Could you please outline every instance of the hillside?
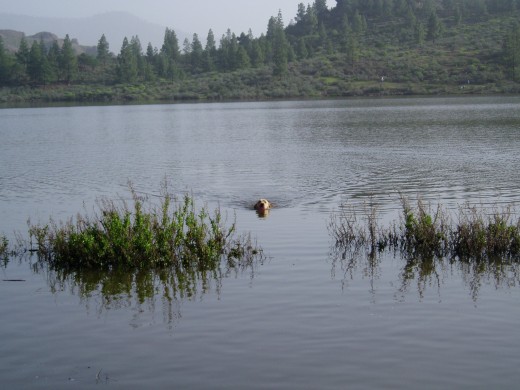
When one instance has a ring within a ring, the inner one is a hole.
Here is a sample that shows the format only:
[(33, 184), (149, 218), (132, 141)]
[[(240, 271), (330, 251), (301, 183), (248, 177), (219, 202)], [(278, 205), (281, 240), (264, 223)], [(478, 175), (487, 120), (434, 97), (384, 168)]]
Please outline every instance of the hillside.
[[(140, 101), (193, 99), (198, 100), (296, 98), (377, 95), (479, 93), (520, 93), (520, 0), (377, 0), (362, 2), (354, 0), (336, 0), (336, 6), (328, 9), (324, 0), (317, 0), (311, 5), (300, 4), (297, 15), (287, 25), (281, 13), (269, 20), (267, 33), (258, 37), (243, 33), (238, 35), (230, 31), (217, 42), (210, 29), (204, 43), (197, 35), (181, 44), (174, 30), (166, 30), (161, 48), (143, 47), (137, 35), (124, 39), (117, 57), (100, 48), (96, 57), (81, 56), (66, 69), (73, 72), (65, 76), (56, 62), (56, 73), (50, 78), (41, 78), (42, 72), (3, 81), (12, 88), (0, 95), (2, 101)], [(46, 88), (33, 88), (44, 83)]]
[[(43, 42), (46, 48), (50, 48), (54, 41), (58, 42), (60, 48), (63, 44), (63, 38), (60, 38), (55, 34), (48, 32), (40, 32), (30, 36), (26, 36), (24, 32), (11, 30), (0, 30), (0, 36), (3, 40), (5, 48), (8, 52), (14, 53), (18, 50), (23, 37), (30, 47), (35, 42)], [(74, 51), (78, 55), (83, 53), (95, 56), (97, 52), (95, 46), (86, 46), (79, 43), (77, 39), (71, 39)]]

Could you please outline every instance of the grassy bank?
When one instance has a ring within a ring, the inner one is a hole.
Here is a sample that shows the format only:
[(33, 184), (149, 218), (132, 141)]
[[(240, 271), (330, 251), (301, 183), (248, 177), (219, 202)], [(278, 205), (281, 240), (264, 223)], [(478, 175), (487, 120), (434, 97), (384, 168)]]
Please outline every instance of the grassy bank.
[[(284, 99), (308, 99), (374, 96), (433, 95), (469, 95), (516, 94), (520, 93), (520, 84), (506, 81), (477, 84), (462, 86), (456, 83), (440, 83), (413, 81), (380, 82), (376, 80), (353, 80), (345, 75), (316, 77), (300, 73), (296, 70), (281, 78), (273, 77), (267, 69), (264, 74), (265, 78), (261, 77), (262, 70), (247, 70), (224, 74), (210, 74), (200, 77), (172, 83), (165, 82), (147, 83), (132, 85), (57, 85), (45, 87), (23, 87), (1, 88), (0, 93), (0, 104), (7, 106), (19, 104), (38, 104), (69, 103), (74, 104), (107, 103), (115, 104), (132, 102), (137, 103), (196, 101), (242, 101)], [(251, 81), (257, 78), (261, 81)]]

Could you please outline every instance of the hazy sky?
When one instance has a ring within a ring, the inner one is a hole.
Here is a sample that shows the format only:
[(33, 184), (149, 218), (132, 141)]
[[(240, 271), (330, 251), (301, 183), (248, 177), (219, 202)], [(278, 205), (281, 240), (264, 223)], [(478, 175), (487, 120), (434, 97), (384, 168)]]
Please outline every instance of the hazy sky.
[[(286, 25), (296, 15), (298, 3), (313, 3), (314, 0), (168, 0), (0, 0), (0, 12), (33, 16), (66, 17), (84, 17), (111, 11), (127, 11), (148, 21), (190, 33), (196, 32), (205, 35), (210, 27), (219, 35), (229, 28), (236, 33), (246, 32), (250, 27), (256, 37), (266, 31), (268, 19), (276, 15), (281, 8)], [(328, 0), (329, 7), (336, 5), (334, 0)]]

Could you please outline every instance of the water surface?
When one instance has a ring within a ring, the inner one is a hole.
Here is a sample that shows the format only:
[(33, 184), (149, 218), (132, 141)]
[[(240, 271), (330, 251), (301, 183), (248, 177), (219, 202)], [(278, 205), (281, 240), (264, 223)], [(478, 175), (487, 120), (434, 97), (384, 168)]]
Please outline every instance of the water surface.
[[(83, 388), (101, 384), (121, 388), (402, 388), (515, 388), (519, 382), (520, 338), (516, 337), (520, 314), (519, 270), (517, 263), (484, 264), (443, 261), (414, 263), (393, 254), (348, 256), (336, 251), (326, 228), (331, 212), (346, 201), (361, 205), (366, 200), (378, 204), (385, 222), (399, 215), (399, 192), (456, 209), (462, 202), (507, 205), (520, 201), (520, 99), (516, 97), (470, 98), (367, 99), (353, 100), (6, 109), (0, 111), (0, 231), (13, 240), (15, 230), (25, 234), (27, 217), (34, 221), (63, 220), (81, 211), (90, 212), (99, 196), (128, 198), (127, 184), (130, 179), (139, 192), (153, 199), (165, 178), (175, 193), (191, 192), (200, 203), (221, 207), (243, 232), (251, 232), (268, 256), (265, 261), (243, 270), (225, 270), (189, 290), (175, 290), (156, 275), (126, 275), (64, 274), (40, 265), (34, 257), (14, 260), (0, 270), (0, 295), (2, 299), (0, 377), (7, 388)], [(267, 197), (278, 206), (265, 218), (259, 218), (250, 207), (259, 197)]]

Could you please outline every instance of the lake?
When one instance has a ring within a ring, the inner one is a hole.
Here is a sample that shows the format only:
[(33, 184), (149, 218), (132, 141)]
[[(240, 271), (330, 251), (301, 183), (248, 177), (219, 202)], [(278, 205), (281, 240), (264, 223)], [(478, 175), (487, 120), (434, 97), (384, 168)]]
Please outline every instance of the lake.
[[(0, 231), (13, 243), (18, 235), (27, 236), (27, 222), (63, 221), (79, 213), (91, 213), (100, 197), (129, 199), (128, 181), (141, 196), (156, 199), (165, 180), (176, 194), (192, 193), (198, 204), (222, 208), (241, 233), (250, 233), (264, 250), (265, 258), (244, 269), (225, 269), (187, 288), (172, 286), (161, 274), (122, 274), (76, 273), (50, 269), (29, 254), (0, 266), (1, 313), (0, 376), (3, 388), (88, 388), (99, 386), (116, 388), (247, 389), (418, 389), (514, 389), (520, 382), (520, 336), (520, 266), (514, 262), (461, 262), (446, 259), (427, 264), (413, 263), (389, 251), (372, 256), (361, 253), (347, 256), (336, 248), (327, 228), (332, 214), (346, 202), (361, 210), (367, 202), (377, 205), (383, 225), (399, 218), (401, 194), (413, 200), (419, 198), (454, 211), (466, 201), (483, 207), (517, 205), (520, 200), (520, 97), (439, 97), (308, 101), (28, 108), (0, 109)], [(276, 206), (262, 219), (251, 208), (257, 198), (269, 198)]]

